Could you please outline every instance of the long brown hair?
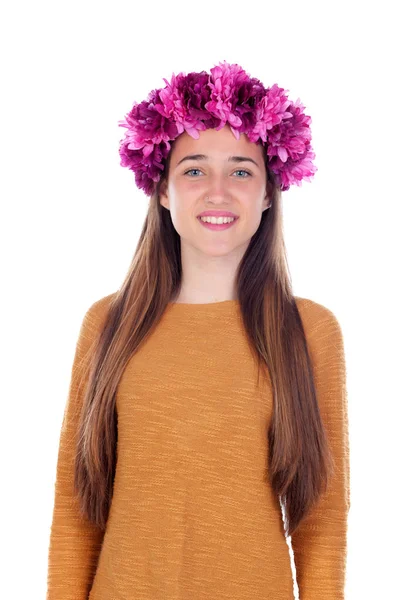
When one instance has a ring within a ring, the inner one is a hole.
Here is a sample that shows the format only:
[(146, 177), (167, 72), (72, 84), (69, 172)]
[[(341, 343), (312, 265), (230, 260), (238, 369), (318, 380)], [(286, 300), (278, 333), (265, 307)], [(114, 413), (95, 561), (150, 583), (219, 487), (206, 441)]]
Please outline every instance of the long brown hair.
[[(235, 282), (244, 328), (259, 370), (268, 369), (273, 389), (273, 413), (268, 433), (269, 455), (268, 473), (271, 486), (284, 507), (284, 521), (287, 535), (291, 535), (327, 488), (333, 469), (333, 460), (319, 410), (311, 363), (302, 322), (292, 291), (282, 227), (281, 192), (272, 173), (267, 167), (266, 155), (264, 151), (271, 207), (263, 212), (259, 228), (253, 236), (238, 267)], [(105, 529), (112, 497), (117, 454), (117, 425), (116, 402), (117, 388), (125, 367), (142, 342), (159, 321), (168, 304), (178, 296), (182, 278), (179, 234), (175, 231), (169, 211), (160, 204), (160, 186), (167, 181), (171, 151), (166, 162), (164, 176), (155, 187), (132, 262), (121, 288), (113, 295), (97, 336), (87, 365), (83, 403), (78, 429), (74, 481), (81, 513), (100, 528)]]

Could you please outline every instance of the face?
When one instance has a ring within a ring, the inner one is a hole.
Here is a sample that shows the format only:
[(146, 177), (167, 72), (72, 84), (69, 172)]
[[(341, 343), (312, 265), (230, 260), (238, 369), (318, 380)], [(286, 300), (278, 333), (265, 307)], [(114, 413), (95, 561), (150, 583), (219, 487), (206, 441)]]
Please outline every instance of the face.
[[(243, 255), (252, 237), (259, 227), (263, 211), (269, 207), (269, 199), (267, 193), (267, 177), (261, 145), (250, 142), (245, 134), (241, 134), (238, 141), (227, 124), (222, 130), (209, 129), (200, 132), (199, 140), (194, 139), (185, 132), (174, 141), (171, 152), (168, 181), (160, 188), (160, 201), (163, 206), (170, 210), (172, 222), (181, 239), (181, 248), (188, 245), (209, 256), (223, 256), (231, 253)], [(229, 211), (239, 218), (227, 229), (213, 230), (206, 227), (200, 222), (198, 215), (206, 210)]]

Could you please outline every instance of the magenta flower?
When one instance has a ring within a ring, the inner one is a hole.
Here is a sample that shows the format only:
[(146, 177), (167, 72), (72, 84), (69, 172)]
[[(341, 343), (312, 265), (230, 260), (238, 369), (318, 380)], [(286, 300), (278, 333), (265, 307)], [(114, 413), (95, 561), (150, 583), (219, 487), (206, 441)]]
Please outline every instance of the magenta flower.
[(122, 145), (120, 149), (121, 166), (130, 168), (135, 174), (135, 180), (137, 187), (144, 190), (147, 195), (151, 194), (154, 188), (154, 184), (160, 179), (161, 174), (165, 167), (165, 161), (170, 150), (170, 142), (163, 142), (154, 146), (153, 150), (145, 156), (143, 149), (129, 149), (127, 145)]
[(212, 114), (219, 118), (220, 122), (216, 129), (219, 130), (228, 122), (231, 126), (233, 132), (237, 138), (238, 134), (233, 129), (243, 125), (240, 117), (233, 112), (231, 98), (235, 86), (239, 85), (248, 80), (248, 76), (240, 66), (235, 64), (231, 66), (225, 63), (219, 63), (221, 64), (211, 69), (211, 78), (209, 83), (211, 90), (211, 99), (206, 105), (207, 110)]
[(252, 128), (255, 124), (256, 117), (255, 113), (255, 109), (264, 95), (266, 90), (259, 80), (252, 78), (237, 64), (230, 65), (225, 61), (211, 70), (211, 75), (210, 86), (212, 90), (211, 99), (206, 105), (207, 110), (219, 118), (220, 122), (216, 129), (219, 130), (228, 122), (234, 135), (238, 139), (240, 133)]
[(177, 91), (180, 96), (187, 111), (187, 115), (190, 115), (193, 122), (199, 121), (203, 124), (205, 129), (214, 128), (218, 125), (219, 119), (215, 117), (207, 110), (206, 105), (211, 96), (211, 89), (209, 85), (210, 75), (203, 71), (199, 73), (192, 72), (185, 76), (181, 75), (177, 80)]
[(199, 131), (206, 129), (208, 125), (214, 126), (213, 120), (207, 112), (204, 105), (209, 98), (210, 94), (208, 87), (209, 76), (204, 72), (200, 73), (191, 73), (186, 76), (182, 73), (176, 76), (173, 73), (170, 84), (165, 78), (166, 86), (160, 93), (160, 98), (161, 102), (155, 105), (156, 110), (164, 117), (174, 120), (177, 125), (179, 133), (185, 131), (195, 139), (199, 139)]
[(163, 141), (166, 142), (176, 137), (183, 131), (179, 131), (177, 124), (171, 119), (160, 114), (156, 107), (160, 101), (160, 90), (154, 90), (148, 95), (148, 100), (144, 101), (139, 104), (135, 104), (128, 115), (126, 115), (125, 121), (120, 121), (120, 126), (127, 128), (126, 141), (129, 149), (135, 149), (144, 148), (144, 154), (147, 156), (152, 151), (155, 144), (159, 144)]
[(279, 125), (283, 119), (291, 118), (292, 114), (286, 110), (290, 106), (290, 101), (285, 94), (285, 90), (274, 84), (272, 87), (267, 89), (265, 94), (257, 105), (255, 112), (255, 123), (252, 129), (248, 134), (250, 141), (256, 141), (260, 138), (264, 143), (267, 138), (267, 130), (272, 129), (275, 125)]
[(310, 145), (311, 141), (311, 132), (310, 128), (311, 118), (303, 113), (304, 108), (299, 99), (294, 103), (290, 103), (288, 109), (291, 119), (284, 117), (280, 123), (272, 128), (268, 133), (267, 146), (267, 152), (269, 159), (269, 166), (274, 173), (278, 174), (284, 190), (289, 188), (292, 183), (299, 185), (302, 179), (310, 180), (317, 170), (310, 160), (316, 157)]

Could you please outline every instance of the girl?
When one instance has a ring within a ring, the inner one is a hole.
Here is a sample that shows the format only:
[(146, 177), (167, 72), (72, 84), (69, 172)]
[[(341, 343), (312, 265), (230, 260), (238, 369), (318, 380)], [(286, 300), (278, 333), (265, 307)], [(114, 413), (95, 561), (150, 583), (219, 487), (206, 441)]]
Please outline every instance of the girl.
[(252, 600), (293, 598), (294, 584), (289, 551), (291, 543), (300, 600), (339, 600), (344, 598), (347, 540), (347, 519), (350, 506), (349, 451), (345, 357), (341, 327), (330, 309), (309, 299), (294, 296), (287, 267), (282, 227), (281, 192), (315, 174), (308, 117), (299, 101), (293, 103), (278, 85), (267, 88), (237, 65), (224, 62), (206, 72), (174, 75), (164, 88), (153, 90), (145, 101), (135, 104), (121, 125), (127, 130), (120, 144), (121, 165), (134, 171), (136, 183), (150, 198), (148, 212), (129, 272), (119, 290), (94, 302), (84, 316), (74, 358), (70, 388), (61, 430), (49, 551), (47, 600)]

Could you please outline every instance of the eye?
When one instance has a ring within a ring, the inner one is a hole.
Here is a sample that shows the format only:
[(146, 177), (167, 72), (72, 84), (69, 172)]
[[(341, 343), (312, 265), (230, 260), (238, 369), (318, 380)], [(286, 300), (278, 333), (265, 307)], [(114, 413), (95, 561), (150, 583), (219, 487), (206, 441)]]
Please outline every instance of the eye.
[(196, 168), (191, 168), (193, 169), (190, 169), (184, 172), (185, 175), (190, 173), (194, 171), (196, 171), (200, 172), (200, 169)]
[(240, 172), (238, 173), (243, 173), (247, 174), (243, 177), (238, 177), (241, 178), (247, 178), (247, 176), (251, 176), (251, 173), (248, 171), (244, 169), (239, 169), (235, 171), (236, 173)]
[[(243, 174), (238, 177), (240, 178), (245, 178), (250, 177), (252, 176), (251, 172), (250, 172), (245, 169), (238, 169), (234, 172), (237, 173), (241, 173)], [(191, 176), (194, 176), (196, 177), (196, 173), (195, 175), (193, 175), (193, 172), (196, 172), (201, 173), (200, 169), (196, 168), (192, 168), (184, 172), (184, 175), (187, 175), (192, 174)]]

